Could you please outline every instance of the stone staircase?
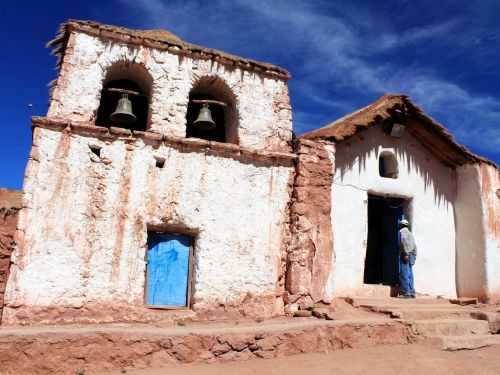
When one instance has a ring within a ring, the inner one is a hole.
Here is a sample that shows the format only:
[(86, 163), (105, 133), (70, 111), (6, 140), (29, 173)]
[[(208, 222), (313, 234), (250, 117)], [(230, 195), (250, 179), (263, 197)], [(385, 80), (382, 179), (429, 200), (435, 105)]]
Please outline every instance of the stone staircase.
[(458, 303), (463, 301), (451, 301), (446, 299), (430, 298), (426, 297), (414, 299), (380, 298), (371, 298), (361, 297), (359, 298), (347, 298), (347, 301), (356, 307), (375, 312), (384, 313), (411, 326), (413, 333), (421, 340), (439, 345), (445, 350), (476, 349), (493, 345), (500, 345), (500, 329), (500, 311), (482, 311), (482, 306), (476, 304), (472, 301), (467, 301), (467, 305), (463, 306)]

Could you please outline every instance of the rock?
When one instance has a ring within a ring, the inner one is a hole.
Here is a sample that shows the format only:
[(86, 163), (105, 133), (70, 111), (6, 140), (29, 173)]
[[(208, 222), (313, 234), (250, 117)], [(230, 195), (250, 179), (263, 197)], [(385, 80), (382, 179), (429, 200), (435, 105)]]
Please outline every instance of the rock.
[(292, 315), (295, 317), (311, 317), (312, 315), (312, 311), (308, 310), (298, 310)]
[(492, 312), (476, 311), (478, 312), (472, 312), (471, 315), (474, 319), (483, 320), (484, 320), (488, 321), (490, 332), (494, 334), (500, 333), (500, 314), (498, 313)]
[(226, 343), (220, 343), (215, 345), (211, 348), (211, 352), (216, 356), (219, 356), (228, 352), (231, 351), (231, 347)]
[(285, 314), (290, 315), (295, 315), (293, 314), (299, 310), (299, 305), (296, 303), (292, 303), (294, 304), (290, 304), (286, 306), (285, 307)]
[(223, 361), (224, 361), (247, 360), (253, 357), (253, 353), (248, 350), (245, 350), (241, 352), (231, 351), (224, 354), (219, 357), (217, 357)]
[(472, 298), (462, 297), (460, 298), (454, 299), (450, 299), (450, 303), (455, 304), (462, 305), (460, 306), (469, 305), (474, 305), (478, 303), (478, 299), (476, 298)]
[(303, 296), (299, 301), (299, 309), (302, 310), (312, 310), (314, 306), (314, 302), (313, 299), (309, 296)]
[(333, 311), (327, 308), (323, 307), (317, 307), (312, 310), (312, 315), (316, 317), (316, 318), (328, 320), (334, 320), (333, 315)]
[(279, 337), (275, 336), (268, 336), (263, 339), (256, 342), (257, 347), (261, 350), (264, 351), (272, 351), (280, 342), (280, 341)]
[(254, 343), (254, 335), (248, 334), (240, 334), (236, 335), (232, 335), (222, 336), (218, 338), (220, 343), (227, 343), (232, 349), (237, 351), (241, 351), (248, 347), (250, 344)]
[(277, 355), (272, 351), (257, 351), (253, 353), (255, 354), (254, 355), (260, 358), (267, 359), (271, 359), (275, 357)]

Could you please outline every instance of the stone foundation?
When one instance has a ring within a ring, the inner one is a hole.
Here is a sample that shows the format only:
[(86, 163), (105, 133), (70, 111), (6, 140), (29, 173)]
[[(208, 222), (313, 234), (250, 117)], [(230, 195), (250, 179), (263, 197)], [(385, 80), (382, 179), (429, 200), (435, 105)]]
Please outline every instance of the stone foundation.
[(303, 353), (326, 352), (347, 348), (358, 348), (383, 344), (406, 344), (413, 340), (407, 326), (394, 322), (329, 322), (314, 320), (306, 320), (296, 323), (296, 321), (286, 321), (268, 322), (264, 325), (222, 327), (224, 326), (182, 327), (165, 329), (154, 327), (137, 326), (69, 328), (37, 329), (5, 329), (0, 332), (0, 372), (4, 374), (45, 375), (43, 374), (73, 375), (78, 372), (93, 373), (109, 370), (124, 370), (134, 368), (159, 367), (171, 363), (209, 363), (217, 361), (247, 360), (253, 358), (274, 358)]
[(245, 295), (238, 299), (223, 301), (216, 301), (194, 304), (192, 309), (158, 309), (124, 303), (119, 301), (106, 303), (91, 302), (81, 306), (5, 306), (2, 325), (6, 326), (87, 324), (108, 323), (160, 323), (164, 324), (177, 322), (185, 319), (197, 321), (219, 321), (245, 319), (265, 319), (277, 316), (283, 315), (283, 304), (281, 296), (269, 295), (257, 296)]

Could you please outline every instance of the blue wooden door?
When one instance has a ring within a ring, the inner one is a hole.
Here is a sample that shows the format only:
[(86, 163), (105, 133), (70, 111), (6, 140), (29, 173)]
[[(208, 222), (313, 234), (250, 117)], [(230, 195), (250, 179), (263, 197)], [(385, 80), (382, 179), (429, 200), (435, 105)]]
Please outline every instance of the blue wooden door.
[(190, 238), (182, 235), (167, 234), (161, 235), (156, 234), (149, 237), (148, 241), (147, 268), (147, 305), (182, 307), (187, 306), (188, 300), (189, 263), (190, 249)]

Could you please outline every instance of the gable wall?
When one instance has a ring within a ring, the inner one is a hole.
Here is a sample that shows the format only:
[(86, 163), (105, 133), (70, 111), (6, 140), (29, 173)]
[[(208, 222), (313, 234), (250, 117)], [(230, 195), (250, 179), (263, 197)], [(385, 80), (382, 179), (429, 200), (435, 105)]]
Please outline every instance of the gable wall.
[[(455, 280), (455, 223), (453, 205), (456, 194), (456, 178), (454, 169), (443, 164), (406, 132), (400, 140), (384, 134), (379, 126), (374, 126), (336, 145), (335, 164), (336, 168), (332, 188), (332, 221), (335, 255), (327, 288), (327, 297), (378, 293), (375, 287), (363, 285), (363, 279), (368, 227), (367, 218), (368, 193), (411, 198), (410, 219), (418, 248), (418, 256), (415, 268), (415, 279), (417, 293), (454, 297), (456, 293)], [(378, 156), (381, 148), (393, 149), (399, 165), (399, 175), (397, 179), (379, 177)], [(383, 293), (389, 292), (383, 288)]]

